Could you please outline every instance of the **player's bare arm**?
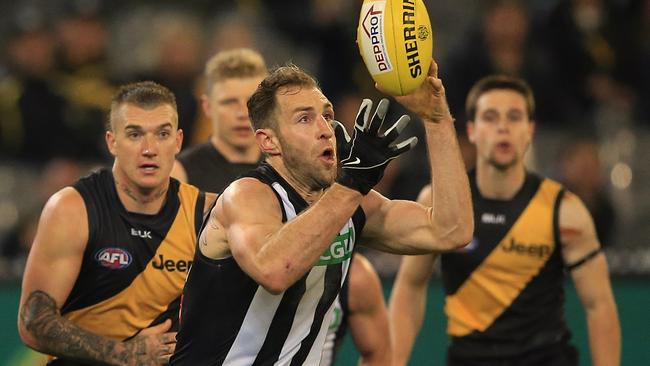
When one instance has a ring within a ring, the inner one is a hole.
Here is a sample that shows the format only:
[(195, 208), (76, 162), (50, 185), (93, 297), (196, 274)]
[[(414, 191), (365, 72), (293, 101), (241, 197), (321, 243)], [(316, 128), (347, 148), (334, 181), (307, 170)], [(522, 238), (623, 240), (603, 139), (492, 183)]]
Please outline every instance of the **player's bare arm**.
[(451, 250), (464, 246), (471, 240), (473, 229), (473, 211), (468, 180), (458, 145), (453, 119), (450, 115), (442, 82), (437, 76), (437, 64), (433, 62), (428, 75), (423, 84), (416, 91), (406, 96), (396, 97), (397, 101), (422, 119), (425, 127), (431, 176), (432, 195), (430, 200), (422, 204), (405, 201), (389, 201), (373, 191), (364, 201), (364, 210), (367, 214), (367, 222), (364, 237), (368, 238), (367, 244), (382, 250), (407, 254), (418, 254)]
[[(275, 195), (269, 186), (251, 178), (246, 178), (237, 181), (229, 186), (220, 197), (207, 227), (200, 240), (202, 253), (215, 258), (220, 258), (230, 255), (234, 256), (238, 263), (247, 274), (271, 293), (280, 293), (297, 281), (312, 267), (343, 225), (353, 214), (360, 202), (362, 195), (357, 191), (335, 183), (312, 205), (294, 219), (283, 224), (280, 206)], [(202, 248), (207, 243), (209, 253)]]
[(606, 259), (600, 248), (593, 221), (587, 209), (578, 197), (571, 193), (567, 193), (562, 200), (559, 219), (563, 258), (570, 271), (575, 286), (586, 313), (592, 364), (597, 366), (612, 365), (620, 365), (621, 339), (620, 326), (616, 306), (611, 287)]
[[(395, 365), (406, 365), (408, 361), (418, 334), (422, 326), (425, 315), (428, 285), (433, 269), (433, 265), (437, 257), (434, 253), (427, 255), (403, 256), (399, 270), (391, 293), (389, 311), (393, 352), (393, 361)], [(430, 186), (425, 186), (418, 197), (418, 202), (423, 203), (430, 202), (432, 193)]]
[(360, 254), (355, 254), (350, 269), (348, 307), (349, 311), (348, 320), (353, 341), (360, 354), (359, 365), (369, 366), (392, 365), (392, 350), (389, 333), (389, 325), (388, 314), (383, 295), (380, 279), (368, 260)]
[[(53, 356), (118, 365), (152, 364), (157, 365), (165, 363), (173, 352), (175, 343), (174, 333), (161, 334), (171, 326), (171, 322), (164, 323), (162, 327), (155, 328), (128, 342), (109, 339), (84, 330), (68, 320), (62, 317), (59, 310), (67, 298), (78, 275), (84, 250), (88, 239), (88, 228), (85, 204), (77, 191), (72, 188), (65, 188), (50, 199), (43, 210), (38, 229), (28, 260), (23, 280), (18, 322), (19, 333), (24, 342), (30, 347)], [(148, 333), (155, 333), (155, 335), (144, 336)]]

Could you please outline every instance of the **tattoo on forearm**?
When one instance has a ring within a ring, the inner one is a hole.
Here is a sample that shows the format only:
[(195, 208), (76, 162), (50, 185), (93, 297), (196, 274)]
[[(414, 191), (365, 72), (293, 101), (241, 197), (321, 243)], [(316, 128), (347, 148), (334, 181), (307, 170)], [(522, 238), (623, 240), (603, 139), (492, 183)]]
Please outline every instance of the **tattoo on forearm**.
[(123, 342), (116, 341), (85, 331), (70, 321), (60, 316), (53, 298), (43, 291), (34, 291), (29, 295), (20, 312), (20, 317), (25, 327), (36, 340), (39, 350), (54, 356), (75, 359), (126, 364), (135, 349), (137, 345), (133, 343), (132, 347), (125, 347)]

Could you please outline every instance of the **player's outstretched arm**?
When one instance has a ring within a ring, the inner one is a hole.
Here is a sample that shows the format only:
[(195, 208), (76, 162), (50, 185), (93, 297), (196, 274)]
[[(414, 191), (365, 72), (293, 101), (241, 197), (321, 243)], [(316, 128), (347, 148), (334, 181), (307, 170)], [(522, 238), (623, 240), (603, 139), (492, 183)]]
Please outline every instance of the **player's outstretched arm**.
[(592, 364), (596, 366), (615, 365), (620, 365), (621, 343), (621, 337), (620, 326), (615, 302), (611, 287), (605, 254), (599, 252), (600, 246), (591, 215), (578, 197), (571, 193), (567, 193), (563, 198), (560, 206), (559, 221), (563, 258), (570, 271), (575, 286), (586, 313)]
[(128, 342), (122, 342), (97, 335), (82, 329), (70, 321), (62, 317), (59, 310), (67, 298), (78, 276), (84, 251), (88, 237), (88, 224), (85, 204), (77, 191), (69, 187), (60, 191), (50, 199), (43, 210), (38, 227), (36, 236), (29, 255), (23, 279), (18, 322), (19, 333), (26, 345), (38, 351), (57, 357), (63, 357), (83, 361), (100, 362), (112, 365), (137, 365), (142, 364), (161, 365), (165, 364), (173, 352), (175, 344), (175, 333), (165, 333), (171, 325), (169, 321), (145, 331), (139, 336)]
[(398, 102), (421, 118), (425, 128), (431, 177), (432, 194), (430, 200), (422, 204), (403, 201), (389, 201), (373, 191), (364, 201), (364, 209), (368, 216), (366, 229), (364, 235), (368, 234), (366, 244), (387, 251), (405, 254), (422, 254), (455, 249), (466, 245), (471, 239), (473, 232), (473, 211), (468, 180), (458, 143), (453, 121), (447, 104), (444, 87), (437, 75), (437, 65), (433, 60), (429, 73), (422, 85), (411, 94), (395, 98)]

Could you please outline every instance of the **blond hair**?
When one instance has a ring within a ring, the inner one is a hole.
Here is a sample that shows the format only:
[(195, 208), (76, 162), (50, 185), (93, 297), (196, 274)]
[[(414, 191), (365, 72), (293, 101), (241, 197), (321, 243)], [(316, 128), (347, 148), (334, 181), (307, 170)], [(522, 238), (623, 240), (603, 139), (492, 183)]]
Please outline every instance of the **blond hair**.
[(208, 95), (215, 84), (224, 80), (234, 78), (265, 77), (268, 73), (265, 61), (261, 54), (253, 50), (245, 48), (240, 48), (220, 52), (211, 57), (206, 64), (205, 70), (206, 84), (206, 91)]

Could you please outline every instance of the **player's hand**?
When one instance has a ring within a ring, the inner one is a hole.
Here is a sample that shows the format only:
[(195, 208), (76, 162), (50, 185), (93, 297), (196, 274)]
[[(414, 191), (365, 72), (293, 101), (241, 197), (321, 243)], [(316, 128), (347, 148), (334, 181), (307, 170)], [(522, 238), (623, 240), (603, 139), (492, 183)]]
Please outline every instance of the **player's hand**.
[(453, 121), (450, 112), (446, 97), (444, 85), (438, 77), (438, 65), (433, 59), (427, 76), (420, 87), (408, 95), (402, 96), (395, 96), (395, 99), (406, 108), (420, 117), (423, 121), (427, 122), (438, 123), (444, 120)]
[(382, 133), (380, 131), (389, 107), (389, 102), (386, 98), (380, 101), (372, 117), (370, 115), (373, 103), (368, 99), (363, 99), (355, 123), (353, 137), (349, 136), (343, 125), (339, 121), (334, 121), (334, 126), (337, 142), (337, 153), (340, 169), (337, 181), (341, 184), (356, 190), (365, 195), (379, 182), (389, 161), (412, 148), (417, 142), (417, 137), (412, 137), (398, 144), (394, 143), (398, 136), (407, 125), (410, 120), (409, 115), (403, 115), (394, 123)]
[(144, 329), (134, 338), (126, 342), (129, 355), (125, 365), (132, 366), (152, 366), (167, 365), (175, 349), (176, 343), (176, 332), (168, 332), (172, 324), (171, 320), (167, 319), (163, 323)]

